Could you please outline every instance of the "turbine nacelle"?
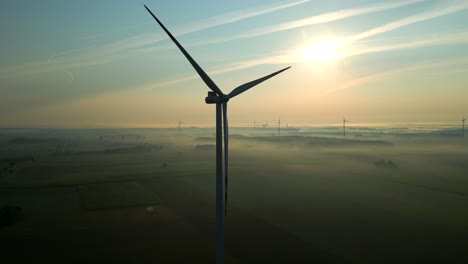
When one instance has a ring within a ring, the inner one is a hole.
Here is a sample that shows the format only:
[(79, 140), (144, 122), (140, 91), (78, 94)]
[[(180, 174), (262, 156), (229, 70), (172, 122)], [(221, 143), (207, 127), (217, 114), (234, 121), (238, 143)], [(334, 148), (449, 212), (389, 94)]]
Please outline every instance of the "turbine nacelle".
[(209, 104), (222, 103), (228, 102), (230, 98), (228, 95), (221, 95), (221, 96), (216, 94), (215, 92), (209, 91), (207, 96), (205, 99), (205, 103)]

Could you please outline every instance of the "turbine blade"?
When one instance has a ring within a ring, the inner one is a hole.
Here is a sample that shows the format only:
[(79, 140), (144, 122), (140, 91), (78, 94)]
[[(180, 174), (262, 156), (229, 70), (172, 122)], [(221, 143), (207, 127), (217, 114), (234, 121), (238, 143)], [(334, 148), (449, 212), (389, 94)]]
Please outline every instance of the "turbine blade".
[(223, 119), (224, 125), (223, 123), (224, 131), (224, 165), (225, 173), (224, 171), (225, 181), (225, 216), (227, 216), (227, 211), (228, 191), (228, 130), (227, 109), (227, 102), (222, 103), (223, 109)]
[(230, 99), (231, 98), (234, 97), (259, 84), (264, 81), (286, 70), (290, 68), (292, 66), (290, 66), (283, 69), (266, 76), (255, 80), (244, 84), (239, 86), (231, 91), (228, 95)]
[(221, 96), (223, 93), (218, 87), (205, 72), (196, 62), (182, 46), (176, 39), (162, 23), (145, 4), (144, 6), (146, 9), (161, 27), (167, 34), (180, 50), (191, 64), (205, 83), (212, 91)]

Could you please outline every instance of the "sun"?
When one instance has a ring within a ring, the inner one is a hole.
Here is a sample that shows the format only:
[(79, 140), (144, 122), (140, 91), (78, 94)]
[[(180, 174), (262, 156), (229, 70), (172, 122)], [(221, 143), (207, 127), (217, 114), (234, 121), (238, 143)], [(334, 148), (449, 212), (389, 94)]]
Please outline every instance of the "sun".
[(339, 46), (339, 42), (332, 42), (322, 41), (324, 42), (320, 42), (313, 44), (314, 45), (308, 47), (303, 50), (303, 61), (326, 62), (333, 61), (338, 59), (342, 56), (341, 55), (337, 50)]

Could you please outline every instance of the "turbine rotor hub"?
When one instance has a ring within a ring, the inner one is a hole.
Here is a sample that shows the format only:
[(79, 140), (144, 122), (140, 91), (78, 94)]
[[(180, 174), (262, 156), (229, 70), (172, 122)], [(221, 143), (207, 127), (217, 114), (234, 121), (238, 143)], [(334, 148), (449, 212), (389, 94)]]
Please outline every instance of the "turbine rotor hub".
[(218, 95), (214, 92), (212, 92), (210, 91), (205, 99), (205, 101), (207, 104), (211, 104), (220, 103), (228, 102), (229, 100), (230, 99), (228, 95)]

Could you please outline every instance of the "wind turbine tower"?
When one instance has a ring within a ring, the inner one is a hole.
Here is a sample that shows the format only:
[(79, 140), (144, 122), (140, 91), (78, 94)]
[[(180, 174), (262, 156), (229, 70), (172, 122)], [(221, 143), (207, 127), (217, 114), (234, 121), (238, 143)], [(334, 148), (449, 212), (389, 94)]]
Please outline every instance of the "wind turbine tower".
[(181, 132), (181, 125), (183, 124), (179, 119), (178, 124), (178, 131)]
[(462, 119), (462, 137), (464, 137), (464, 134), (465, 122), (467, 119), (468, 118), (464, 117)]
[[(196, 62), (176, 39), (146, 5), (143, 5), (146, 9), (159, 25), (166, 33), (183, 54), (207, 86), (211, 89), (205, 99), (205, 103), (210, 104), (215, 104), (216, 108), (216, 263), (220, 264), (224, 262), (224, 217), (226, 214), (227, 203), (228, 171), (228, 131), (227, 108), (227, 104), (229, 100), (268, 79), (290, 68), (290, 66), (255, 80), (248, 82), (237, 87), (228, 94), (224, 94), (214, 82)], [(224, 127), (224, 205), (223, 202), (223, 135), (222, 134)]]
[(349, 121), (344, 118), (346, 117), (343, 117), (343, 136), (346, 136), (346, 122), (347, 122)]
[(281, 128), (281, 120), (279, 117), (278, 122), (278, 136), (280, 136)]

